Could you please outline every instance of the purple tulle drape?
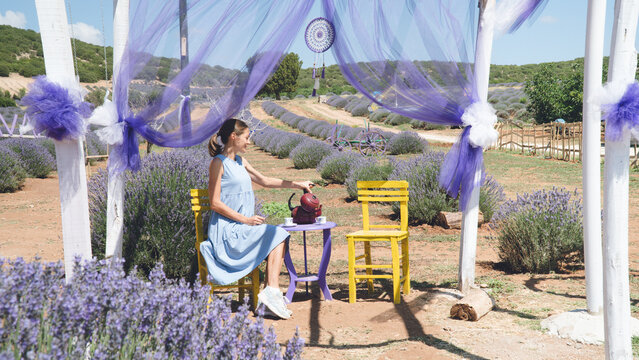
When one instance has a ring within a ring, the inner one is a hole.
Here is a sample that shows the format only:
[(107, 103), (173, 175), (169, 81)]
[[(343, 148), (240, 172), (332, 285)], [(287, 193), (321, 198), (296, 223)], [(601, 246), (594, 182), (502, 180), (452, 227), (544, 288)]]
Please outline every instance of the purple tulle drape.
[[(124, 142), (114, 146), (108, 170), (118, 172), (139, 167), (138, 135), (155, 144), (168, 147), (184, 147), (201, 143), (217, 131), (224, 120), (237, 114), (257, 93), (274, 70), (295, 36), (299, 34), (312, 2), (291, 0), (255, 2), (251, 0), (220, 1), (212, 0), (192, 0), (188, 2), (189, 44), (189, 64), (180, 70), (179, 1), (132, 0), (129, 38), (116, 77), (114, 92), (119, 122), (124, 122)], [(181, 96), (188, 87), (192, 95), (184, 102)]]
[[(477, 27), (477, 1), (469, 1), (463, 5), (458, 2), (441, 0), (406, 1), (361, 0), (345, 1), (323, 0), (325, 15), (335, 26), (336, 36), (332, 51), (343, 75), (357, 90), (376, 103), (392, 112), (418, 120), (442, 125), (463, 126), (462, 115), (471, 104), (480, 101), (474, 81), (473, 72), (475, 35)], [(467, 126), (447, 156), (440, 175), (440, 183), (452, 197), (460, 196), (460, 208), (465, 209), (473, 188), (481, 184), (475, 180), (476, 170), (483, 168), (483, 149), (469, 142), (470, 126)], [(511, 32), (538, 10), (545, 0), (517, 0), (519, 6), (516, 11), (509, 9), (511, 19), (500, 19)]]

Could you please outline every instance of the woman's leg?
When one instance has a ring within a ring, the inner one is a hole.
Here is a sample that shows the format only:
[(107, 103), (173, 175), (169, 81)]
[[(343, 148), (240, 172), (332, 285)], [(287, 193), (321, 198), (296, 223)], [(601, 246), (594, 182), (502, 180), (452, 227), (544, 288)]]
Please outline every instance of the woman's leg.
[(276, 288), (279, 288), (279, 277), (284, 257), (285, 251), (286, 241), (284, 241), (276, 246), (267, 257), (266, 272), (266, 285)]

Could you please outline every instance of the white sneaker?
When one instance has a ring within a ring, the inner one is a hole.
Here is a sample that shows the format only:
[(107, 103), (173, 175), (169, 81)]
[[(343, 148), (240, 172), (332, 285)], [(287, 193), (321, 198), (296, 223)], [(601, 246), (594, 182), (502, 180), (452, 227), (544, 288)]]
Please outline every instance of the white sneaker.
[[(259, 298), (259, 296), (258, 295), (258, 300), (255, 312), (257, 315), (258, 310), (257, 309), (263, 308), (263, 315), (266, 316), (270, 316), (277, 317), (277, 315), (271, 311), (270, 311), (268, 307), (265, 306)], [(288, 314), (292, 316), (293, 312), (289, 309), (286, 307)], [(286, 300), (287, 299), (282, 296), (285, 305), (285, 307), (287, 303)]]
[(282, 299), (281, 293), (277, 289), (267, 286), (258, 294), (258, 300), (262, 302), (269, 310), (279, 317), (283, 319), (287, 319), (291, 316), (285, 304)]

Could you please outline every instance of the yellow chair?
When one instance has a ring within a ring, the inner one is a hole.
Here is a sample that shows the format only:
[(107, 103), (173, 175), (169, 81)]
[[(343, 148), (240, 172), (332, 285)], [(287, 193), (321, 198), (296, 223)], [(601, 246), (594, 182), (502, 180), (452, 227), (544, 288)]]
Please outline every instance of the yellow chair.
[[(393, 297), (395, 305), (400, 303), (400, 284), (404, 285), (404, 294), (410, 294), (409, 254), (408, 243), (409, 234), (408, 229), (408, 206), (409, 194), (407, 181), (357, 181), (358, 199), (362, 204), (363, 224), (363, 230), (347, 234), (349, 267), (349, 302), (354, 303), (356, 299), (356, 281), (367, 280), (369, 293), (373, 291), (373, 279), (388, 278), (393, 280)], [(400, 210), (400, 225), (371, 225), (369, 219), (369, 202), (399, 202)], [(372, 264), (371, 257), (371, 241), (389, 241), (391, 246), (392, 264)], [(364, 254), (355, 256), (355, 242), (364, 242)], [(373, 274), (374, 268), (381, 268), (392, 269), (392, 275)], [(365, 259), (365, 265), (356, 265), (356, 260)], [(365, 269), (367, 273), (357, 275), (356, 270)], [(401, 265), (399, 253), (399, 243), (401, 243)]]
[[(198, 267), (200, 275), (201, 284), (207, 284), (208, 270), (204, 259), (200, 252), (200, 245), (205, 239), (205, 231), (203, 227), (203, 221), (202, 217), (205, 212), (210, 210), (210, 206), (208, 190), (204, 189), (190, 189), (192, 208), (195, 216), (196, 234), (195, 248), (197, 252), (198, 262)], [(240, 301), (244, 300), (244, 295), (245, 289), (249, 289), (252, 293), (252, 303), (254, 308), (257, 308), (258, 295), (260, 286), (259, 277), (259, 269), (255, 268), (252, 272), (245, 277), (239, 280), (237, 284), (231, 285), (218, 285), (210, 283), (212, 293), (216, 290), (221, 289), (238, 288)], [(246, 283), (245, 279), (250, 279), (250, 283)]]

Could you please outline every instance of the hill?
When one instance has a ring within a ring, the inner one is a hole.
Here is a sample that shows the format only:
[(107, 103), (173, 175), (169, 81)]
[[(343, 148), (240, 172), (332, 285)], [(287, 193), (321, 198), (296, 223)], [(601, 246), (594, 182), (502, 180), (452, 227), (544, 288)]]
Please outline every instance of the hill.
[[(32, 30), (20, 29), (5, 25), (0, 25), (0, 59), (0, 77), (8, 77), (11, 72), (17, 73), (24, 77), (31, 77), (45, 74), (44, 60), (40, 34)], [(92, 83), (105, 79), (104, 58), (104, 51), (103, 47), (90, 44), (76, 39), (73, 43), (77, 64), (77, 69), (81, 82)], [(112, 47), (107, 47), (107, 71), (109, 80), (111, 76), (113, 51)]]

